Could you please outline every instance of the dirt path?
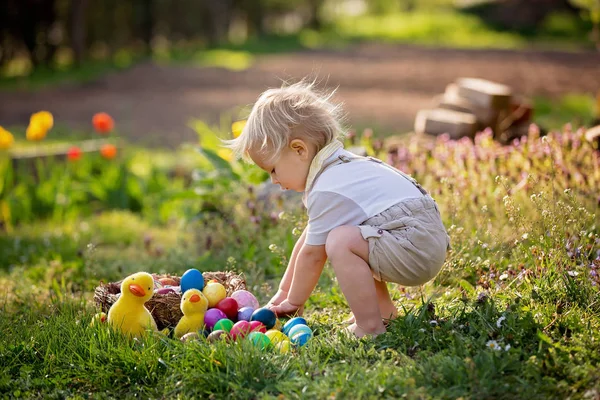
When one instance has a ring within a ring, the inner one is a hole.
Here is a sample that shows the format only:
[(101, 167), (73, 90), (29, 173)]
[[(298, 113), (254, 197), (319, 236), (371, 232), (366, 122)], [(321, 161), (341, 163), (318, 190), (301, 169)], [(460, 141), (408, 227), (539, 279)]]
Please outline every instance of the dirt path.
[(118, 121), (119, 133), (143, 144), (175, 146), (184, 141), (195, 140), (195, 133), (185, 125), (191, 116), (218, 122), (219, 115), (253, 102), (261, 91), (268, 87), (278, 86), (281, 79), (298, 78), (315, 73), (331, 87), (339, 86), (337, 98), (344, 102), (350, 124), (357, 126), (369, 125), (397, 132), (410, 130), (417, 110), (431, 104), (432, 97), (442, 92), (447, 84), (461, 76), (482, 77), (510, 85), (520, 94), (558, 96), (571, 92), (594, 94), (600, 87), (600, 54), (525, 51), (430, 49), (417, 47), (369, 44), (342, 51), (313, 51), (260, 57), (247, 71), (236, 72), (215, 68), (199, 68), (188, 66), (164, 66), (142, 64), (120, 73), (111, 74), (91, 83), (56, 87), (35, 93), (0, 93), (0, 125), (26, 124), (30, 113), (42, 109), (53, 112), (57, 120), (74, 127), (89, 127), (90, 116), (99, 111), (109, 112)]

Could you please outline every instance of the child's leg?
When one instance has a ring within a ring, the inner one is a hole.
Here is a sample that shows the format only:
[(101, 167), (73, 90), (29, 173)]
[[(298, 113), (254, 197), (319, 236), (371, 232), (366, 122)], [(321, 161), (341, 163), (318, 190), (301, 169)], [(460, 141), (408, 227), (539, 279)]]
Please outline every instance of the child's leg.
[(382, 281), (374, 280), (376, 288), (378, 298), (378, 302), (381, 316), (384, 319), (393, 319), (397, 317), (397, 310), (390, 296), (386, 282)]
[[(397, 317), (397, 309), (393, 303), (386, 284), (385, 282), (373, 279), (376, 289), (381, 318), (385, 320), (388, 319), (393, 319)], [(349, 323), (354, 323), (355, 319), (352, 313), (351, 316), (344, 322)]]
[(362, 236), (358, 227), (348, 226), (340, 226), (330, 232), (327, 239), (326, 248), (327, 255), (334, 269), (339, 284), (357, 321), (348, 328), (360, 337), (366, 334), (378, 334), (386, 331), (382, 321), (379, 307), (377, 290), (368, 261), (368, 243)]

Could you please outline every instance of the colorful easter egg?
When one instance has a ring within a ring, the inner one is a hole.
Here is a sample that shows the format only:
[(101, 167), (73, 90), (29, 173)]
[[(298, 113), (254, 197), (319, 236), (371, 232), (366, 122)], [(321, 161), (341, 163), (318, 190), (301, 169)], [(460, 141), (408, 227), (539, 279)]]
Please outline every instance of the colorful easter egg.
[(239, 321), (244, 320), (249, 322), (254, 311), (254, 308), (250, 307), (243, 307), (238, 310), (237, 319)]
[(202, 274), (199, 270), (195, 269), (189, 269), (182, 275), (180, 283), (182, 293), (190, 289), (197, 289), (201, 291), (204, 289), (204, 279)]
[(270, 340), (273, 345), (275, 345), (284, 340), (289, 340), (287, 336), (280, 331), (274, 329), (270, 329), (272, 330), (268, 330), (265, 334)]
[(247, 337), (254, 345), (258, 347), (262, 350), (270, 346), (270, 342), (269, 338), (263, 333), (254, 331), (256, 332), (250, 332)]
[(312, 329), (306, 325), (304, 324), (298, 324), (294, 326), (288, 331), (288, 336), (289, 338), (293, 338), (295, 336), (300, 333), (307, 333), (312, 334)]
[(213, 330), (222, 330), (227, 332), (231, 332), (230, 331), (234, 324), (230, 319), (224, 318), (226, 319), (221, 319), (216, 322), (213, 327)]
[(209, 308), (213, 308), (222, 300), (226, 297), (226, 291), (225, 287), (221, 284), (217, 282), (208, 282), (202, 291), (205, 296), (208, 300), (209, 304)]
[(251, 307), (255, 310), (260, 307), (259, 303), (255, 296), (250, 292), (246, 290), (237, 290), (231, 294), (231, 297), (236, 300), (240, 308), (247, 307)]
[(299, 324), (306, 325), (307, 325), (307, 321), (302, 317), (296, 317), (291, 319), (285, 323), (282, 329), (282, 332), (288, 336), (289, 336), (289, 332), (292, 327)]
[(291, 344), (289, 340), (287, 339), (285, 340), (283, 340), (276, 344), (275, 345), (275, 349), (279, 351), (282, 354), (287, 354), (291, 349)]
[[(179, 286), (176, 280), (172, 278), (168, 277), (162, 277), (164, 278), (159, 278), (158, 281), (164, 286)], [(200, 288), (199, 290), (201, 290)]]
[(264, 333), (265, 333), (267, 329), (263, 323), (259, 321), (249, 321), (250, 331), (258, 331)]
[(236, 322), (231, 329), (230, 332), (231, 337), (235, 340), (245, 337), (250, 331), (251, 330), (249, 321), (241, 320), (237, 322)]
[(301, 346), (305, 345), (308, 341), (313, 335), (312, 330), (306, 325), (301, 324), (297, 324), (290, 329), (288, 336), (290, 337), (291, 341), (294, 345)]
[(274, 327), (277, 320), (277, 317), (275, 313), (269, 309), (265, 308), (260, 308), (255, 310), (251, 317), (251, 321), (260, 321), (265, 325), (268, 330)]
[(185, 334), (180, 338), (181, 342), (188, 342), (195, 341), (199, 340), (200, 336), (197, 332), (190, 332)]
[(212, 330), (214, 326), (219, 320), (226, 319), (227, 317), (221, 310), (214, 308), (207, 310), (204, 316), (204, 322), (207, 328)]
[(210, 333), (207, 337), (207, 341), (212, 343), (220, 340), (224, 340), (228, 338), (228, 335), (226, 331), (222, 330), (214, 330), (214, 331)]
[(216, 307), (225, 313), (229, 319), (233, 321), (237, 320), (238, 311), (239, 307), (237, 301), (230, 297), (226, 297), (220, 301), (216, 305)]

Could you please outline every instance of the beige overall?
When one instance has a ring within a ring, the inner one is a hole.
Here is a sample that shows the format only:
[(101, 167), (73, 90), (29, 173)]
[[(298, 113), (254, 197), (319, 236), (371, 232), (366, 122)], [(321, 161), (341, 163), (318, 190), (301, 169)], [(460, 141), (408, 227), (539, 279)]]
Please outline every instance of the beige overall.
[(450, 243), (449, 237), (443, 224), (437, 205), (431, 196), (412, 177), (373, 157), (349, 157), (342, 155), (324, 165), (314, 178), (313, 182), (328, 168), (347, 162), (377, 162), (391, 169), (407, 179), (416, 186), (423, 195), (422, 197), (405, 199), (384, 211), (368, 219), (358, 226), (364, 239), (368, 241), (369, 249), (369, 264), (375, 279), (387, 282), (393, 282), (406, 286), (415, 286), (424, 284), (435, 277), (443, 266)]

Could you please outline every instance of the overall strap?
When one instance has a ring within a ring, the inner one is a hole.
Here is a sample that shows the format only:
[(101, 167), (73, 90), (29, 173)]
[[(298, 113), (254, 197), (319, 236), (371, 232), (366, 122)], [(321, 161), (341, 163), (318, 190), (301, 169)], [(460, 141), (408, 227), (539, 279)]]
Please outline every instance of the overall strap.
[(334, 166), (341, 164), (346, 163), (357, 160), (363, 160), (368, 161), (375, 162), (384, 166), (399, 174), (410, 182), (424, 195), (428, 195), (428, 193), (413, 177), (386, 163), (374, 157), (370, 156), (366, 157), (356, 155), (350, 156), (340, 155), (327, 163), (323, 165), (319, 172), (314, 176), (313, 181), (313, 186), (319, 176), (327, 169)]
[[(413, 184), (423, 195), (428, 195), (428, 192), (411, 176), (388, 164), (383, 162), (383, 161), (371, 156), (366, 157), (355, 155), (351, 156), (341, 155), (340, 154), (339, 159), (344, 163), (350, 162), (354, 160), (365, 160), (377, 163), (382, 165), (390, 169), (403, 177)], [(336, 165), (340, 163), (337, 159), (329, 163), (333, 166), (335, 161), (338, 161), (334, 164)], [(326, 166), (327, 167), (331, 166), (328, 163)], [(322, 172), (325, 168), (320, 171)]]

